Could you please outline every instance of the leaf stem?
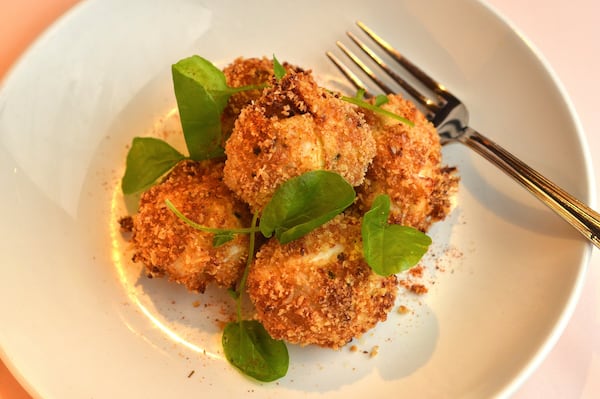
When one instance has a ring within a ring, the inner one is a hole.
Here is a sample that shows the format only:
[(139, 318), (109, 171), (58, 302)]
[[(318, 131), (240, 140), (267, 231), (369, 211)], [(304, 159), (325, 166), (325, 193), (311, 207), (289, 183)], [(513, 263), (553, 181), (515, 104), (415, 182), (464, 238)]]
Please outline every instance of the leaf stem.
[(254, 229), (250, 233), (249, 243), (248, 250), (248, 256), (243, 274), (238, 286), (237, 291), (236, 301), (237, 317), (237, 321), (241, 323), (242, 321), (242, 309), (241, 298), (242, 294), (245, 290), (246, 283), (251, 265), (254, 257), (255, 244), (256, 240), (256, 227), (258, 219), (258, 213), (254, 213), (251, 224), (251, 229)]
[(255, 227), (245, 228), (227, 229), (213, 228), (204, 226), (197, 223), (193, 221), (186, 217), (183, 213), (178, 210), (172, 202), (168, 198), (165, 201), (166, 206), (179, 218), (191, 227), (198, 230), (215, 234), (251, 234), (259, 231), (259, 229)]
[(401, 116), (392, 112), (386, 110), (380, 107), (367, 102), (359, 98), (353, 97), (342, 96), (341, 98), (342, 100), (360, 107), (380, 114), (397, 120), (409, 126), (413, 127), (414, 123), (408, 119)]
[(262, 83), (264, 84), (249, 85), (237, 87), (228, 87), (228, 93), (233, 94), (246, 91), (257, 90), (261, 90), (269, 86), (267, 83)]

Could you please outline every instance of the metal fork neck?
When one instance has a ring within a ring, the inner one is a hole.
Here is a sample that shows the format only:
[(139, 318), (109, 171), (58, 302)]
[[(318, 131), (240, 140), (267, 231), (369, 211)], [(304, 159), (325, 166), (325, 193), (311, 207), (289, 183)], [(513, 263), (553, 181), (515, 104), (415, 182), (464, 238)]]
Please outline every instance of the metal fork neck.
[(595, 246), (600, 248), (600, 214), (586, 205), (497, 144), (472, 128), (467, 127), (462, 129), (462, 133), (451, 141), (459, 141), (468, 146), (493, 163), (510, 176), (520, 183), (534, 195), (569, 223)]
[(467, 109), (462, 103), (453, 96), (449, 95), (444, 97), (447, 101), (446, 105), (437, 112), (435, 114), (431, 121), (437, 127), (442, 145), (450, 142), (459, 140), (466, 133), (468, 117), (469, 117)]

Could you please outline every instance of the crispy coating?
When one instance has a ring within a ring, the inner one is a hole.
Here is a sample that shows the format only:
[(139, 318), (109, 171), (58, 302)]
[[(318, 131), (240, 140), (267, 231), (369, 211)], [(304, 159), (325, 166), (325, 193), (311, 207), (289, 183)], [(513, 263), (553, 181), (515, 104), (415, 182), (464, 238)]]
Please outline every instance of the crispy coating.
[[(246, 58), (240, 57), (235, 59), (232, 63), (226, 66), (223, 70), (228, 86), (236, 88), (246, 86), (266, 84), (271, 80), (274, 75), (273, 68), (273, 60), (265, 57), (259, 58)], [(260, 97), (262, 90), (256, 89), (236, 93), (231, 96), (221, 118), (223, 137), (229, 137), (233, 128), (235, 121), (244, 107)], [(284, 62), (282, 65), (288, 71), (300, 71), (303, 69)]]
[(264, 91), (262, 96), (252, 104), (244, 108), (236, 122), (231, 136), (225, 146), (227, 158), (224, 171), (225, 183), (255, 211), (260, 211), (283, 182), (308, 171), (321, 169), (330, 170), (338, 173), (355, 187), (363, 182), (365, 172), (375, 153), (375, 143), (369, 127), (355, 107), (345, 102), (318, 86), (309, 72), (289, 73), (279, 82), (273, 81), (272, 86)]
[(133, 228), (132, 241), (135, 252), (133, 259), (144, 263), (149, 277), (160, 277), (164, 276), (185, 286), (191, 291), (204, 292), (207, 284), (213, 282), (227, 288), (232, 287), (241, 276), (247, 257), (248, 236), (244, 235), (237, 235), (234, 240), (215, 248), (212, 243), (213, 234), (196, 230), (186, 224), (165, 206), (165, 200), (169, 199), (182, 213), (192, 220), (204, 226), (216, 228), (232, 228), (247, 227), (250, 223), (250, 215), (246, 206), (234, 197), (228, 188), (222, 182), (223, 163), (215, 161), (196, 162), (192, 161), (181, 161), (170, 173), (162, 183), (154, 186), (142, 194), (138, 212), (133, 218)]
[(360, 220), (352, 216), (339, 215), (331, 221), (301, 238), (283, 246), (273, 238), (260, 249), (248, 275), (247, 290), (257, 312), (257, 317), (272, 337), (303, 345), (313, 344), (337, 349), (372, 328), (380, 321), (384, 321), (394, 303), (397, 291), (397, 276), (382, 277), (375, 274), (363, 259)]
[(436, 221), (442, 220), (450, 212), (454, 195), (457, 189), (458, 181), (454, 168), (444, 167), (441, 163), (441, 146), (436, 129), (417, 108), (414, 104), (398, 95), (389, 95), (389, 102), (382, 107), (414, 122), (415, 126), (411, 127), (385, 116), (365, 110), (365, 118), (372, 128), (377, 148), (376, 155), (366, 175), (364, 184), (357, 189), (358, 207), (362, 213), (368, 210), (376, 196), (385, 193), (389, 195), (392, 203), (389, 221), (391, 223), (406, 225), (425, 231)]

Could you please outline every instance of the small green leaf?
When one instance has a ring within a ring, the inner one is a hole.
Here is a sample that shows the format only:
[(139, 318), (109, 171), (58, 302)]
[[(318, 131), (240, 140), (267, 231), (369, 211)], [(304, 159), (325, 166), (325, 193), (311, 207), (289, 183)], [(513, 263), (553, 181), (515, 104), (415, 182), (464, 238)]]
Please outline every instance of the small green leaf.
[(231, 298), (235, 301), (236, 301), (240, 298), (240, 294), (234, 289), (232, 288), (228, 288), (226, 291)]
[(376, 226), (379, 228), (386, 227), (391, 205), (391, 201), (388, 195), (379, 195), (374, 200), (370, 210), (365, 214), (365, 218), (367, 222), (371, 225)]
[(385, 95), (378, 95), (375, 97), (375, 101), (374, 103), (376, 107), (379, 107), (389, 102), (389, 98)]
[(165, 204), (178, 218), (191, 227), (197, 230), (215, 234), (212, 245), (217, 246), (222, 245), (228, 241), (232, 240), (235, 234), (249, 234), (258, 231), (255, 227), (245, 228), (234, 228), (230, 229), (226, 228), (214, 228), (201, 225), (193, 221), (186, 216), (179, 210), (175, 206), (169, 199), (165, 199)]
[(173, 82), (185, 141), (191, 158), (195, 160), (203, 160), (225, 155), (222, 147), (221, 116), (231, 92), (227, 86), (224, 74), (210, 62), (199, 56), (194, 56), (181, 60), (172, 66)]
[(222, 145), (221, 116), (231, 95), (239, 92), (265, 88), (264, 84), (254, 85), (232, 88), (227, 85), (224, 73), (209, 61), (199, 56), (195, 55), (181, 60), (172, 66), (173, 84), (185, 140), (191, 159), (196, 160), (201, 160), (224, 156)]
[(259, 322), (254, 320), (249, 321), (245, 320), (237, 322), (232, 322), (226, 325), (222, 337), (222, 344), (226, 358), (233, 365), (245, 374), (260, 381), (267, 382), (276, 380), (286, 375), (289, 365), (289, 356), (287, 348), (283, 341), (273, 339)]
[(366, 94), (366, 90), (363, 88), (359, 88), (356, 93), (354, 97), (357, 100), (364, 100), (365, 94)]
[(233, 240), (235, 236), (233, 232), (229, 231), (224, 231), (226, 232), (219, 233), (215, 233), (213, 239), (213, 247), (218, 247), (223, 245)]
[(285, 76), (286, 72), (286, 70), (278, 60), (274, 54), (273, 56), (273, 60), (274, 74), (277, 80), (278, 81), (279, 81)]
[(123, 193), (127, 195), (136, 193), (147, 189), (185, 157), (175, 149), (167, 143), (159, 139), (148, 137), (137, 137), (133, 139), (131, 148), (128, 153), (126, 161), (126, 169), (121, 184)]
[(338, 174), (333, 172), (321, 170), (307, 172), (287, 181), (280, 186), (264, 209), (260, 221), (260, 230), (266, 237), (270, 237), (273, 233), (282, 244), (295, 240), (330, 220), (352, 204), (355, 198), (355, 192), (351, 185)]
[(426, 253), (431, 242), (431, 238), (420, 231), (411, 227), (398, 225), (391, 225), (387, 223), (391, 201), (387, 195), (380, 195), (375, 200), (371, 208), (363, 217), (362, 228), (363, 250), (366, 261), (376, 274), (384, 276), (395, 274), (408, 269), (418, 263), (422, 257)]

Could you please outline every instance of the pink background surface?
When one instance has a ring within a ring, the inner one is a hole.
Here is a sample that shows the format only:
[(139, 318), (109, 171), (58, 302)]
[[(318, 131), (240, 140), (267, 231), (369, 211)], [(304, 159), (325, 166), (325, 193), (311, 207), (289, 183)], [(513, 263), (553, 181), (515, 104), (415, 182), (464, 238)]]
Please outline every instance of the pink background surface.
[[(561, 81), (574, 104), (583, 126), (594, 162), (594, 174), (600, 177), (600, 114), (597, 110), (600, 90), (600, 23), (600, 1), (591, 0), (487, 0), (489, 4), (503, 15), (541, 52)], [(574, 314), (564, 333), (553, 350), (539, 368), (513, 397), (517, 399), (532, 398), (600, 398), (600, 251), (594, 248), (585, 286)], [(0, 80), (4, 77), (11, 66), (29, 45), (56, 19), (77, 2), (76, 0), (1, 0), (0, 5)], [(11, 373), (6, 364), (0, 361), (0, 399), (20, 399), (31, 398)], [(596, 198), (600, 198), (600, 191), (596, 187)]]

